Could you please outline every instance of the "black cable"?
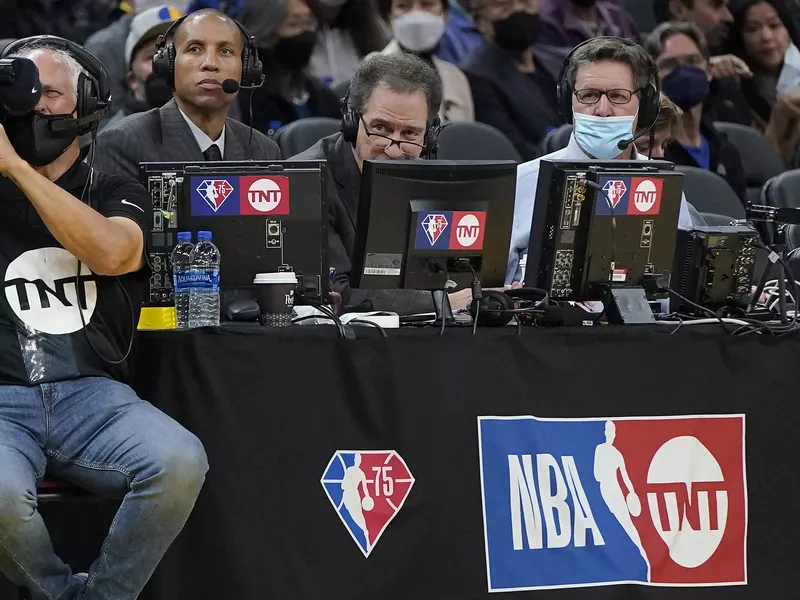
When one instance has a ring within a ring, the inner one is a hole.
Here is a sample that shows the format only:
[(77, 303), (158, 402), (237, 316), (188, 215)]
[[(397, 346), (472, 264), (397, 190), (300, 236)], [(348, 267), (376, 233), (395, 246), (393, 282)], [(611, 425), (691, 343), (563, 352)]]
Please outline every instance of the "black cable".
[(350, 324), (364, 325), (376, 328), (380, 331), (382, 338), (386, 338), (388, 337), (385, 329), (378, 324), (374, 322), (365, 320), (358, 319), (354, 319), (348, 322)]
[(315, 308), (333, 320), (336, 325), (341, 338), (346, 339), (347, 337), (344, 326), (340, 318), (327, 307), (318, 302), (315, 301), (308, 298), (303, 298), (304, 303)]

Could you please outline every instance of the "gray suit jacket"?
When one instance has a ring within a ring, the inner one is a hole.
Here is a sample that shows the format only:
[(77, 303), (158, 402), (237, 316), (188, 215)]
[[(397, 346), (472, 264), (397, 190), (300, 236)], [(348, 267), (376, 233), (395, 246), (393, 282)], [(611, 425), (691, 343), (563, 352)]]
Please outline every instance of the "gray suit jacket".
[[(103, 130), (96, 139), (95, 168), (101, 173), (126, 175), (139, 181), (139, 162), (172, 162), (203, 161), (204, 157), (188, 125), (181, 114), (173, 99), (161, 108), (132, 115)], [(249, 141), (251, 128), (228, 117), (225, 132), (224, 161), (258, 160), (274, 160), (282, 158), (277, 144), (255, 129), (252, 133), (252, 145)]]

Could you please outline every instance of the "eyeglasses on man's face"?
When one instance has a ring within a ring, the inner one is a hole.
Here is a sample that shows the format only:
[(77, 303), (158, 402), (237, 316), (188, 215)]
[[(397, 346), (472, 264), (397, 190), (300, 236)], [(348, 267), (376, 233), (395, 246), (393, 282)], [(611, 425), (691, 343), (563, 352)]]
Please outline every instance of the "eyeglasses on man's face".
[(634, 94), (638, 92), (620, 88), (602, 91), (596, 89), (586, 88), (574, 92), (575, 97), (580, 104), (587, 105), (593, 105), (598, 103), (603, 96), (606, 96), (610, 103), (616, 105), (625, 105), (629, 103)]
[(404, 155), (416, 157), (419, 156), (424, 148), (424, 145), (413, 141), (395, 139), (379, 132), (371, 131), (362, 115), (359, 115), (361, 122), (370, 145), (381, 150), (385, 150), (396, 144), (400, 150)]

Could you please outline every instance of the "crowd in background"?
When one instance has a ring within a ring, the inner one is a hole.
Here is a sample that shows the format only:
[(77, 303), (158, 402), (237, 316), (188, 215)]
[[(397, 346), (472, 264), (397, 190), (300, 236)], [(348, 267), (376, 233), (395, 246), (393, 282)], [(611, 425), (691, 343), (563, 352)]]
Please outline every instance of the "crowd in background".
[(45, 33), (62, 36), (82, 44), (105, 63), (113, 85), (113, 109), (103, 125), (166, 103), (172, 90), (153, 75), (150, 62), (159, 36), (181, 15), (202, 8), (217, 8), (240, 21), (256, 39), (267, 80), (261, 89), (241, 93), (231, 116), (269, 135), (288, 123), (308, 117), (340, 117), (339, 103), (361, 58), (374, 53), (412, 52), (432, 64), (442, 78), (444, 95), (439, 117), (445, 122), (477, 120), (499, 129), (513, 143), (523, 161), (546, 154), (549, 136), (564, 125), (557, 106), (556, 89), (563, 61), (573, 47), (590, 38), (607, 34), (640, 40), (656, 62), (663, 92), (662, 113), (653, 135), (641, 138), (638, 150), (680, 164), (710, 170), (723, 176), (744, 201), (745, 193), (741, 154), (714, 124), (725, 121), (752, 127), (763, 134), (780, 156), (786, 170), (800, 165), (800, 116), (800, 0), (176, 0), (166, 7), (161, 0), (25, 0), (0, 1), (0, 37), (13, 38)]

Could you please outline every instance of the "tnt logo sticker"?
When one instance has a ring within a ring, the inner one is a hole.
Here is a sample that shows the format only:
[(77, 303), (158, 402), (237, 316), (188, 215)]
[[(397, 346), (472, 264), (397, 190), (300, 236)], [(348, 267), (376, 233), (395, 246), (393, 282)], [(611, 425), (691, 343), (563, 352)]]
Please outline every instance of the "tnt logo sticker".
[(746, 552), (747, 506), (743, 415), (724, 416), (658, 417), (547, 420), (530, 417), (479, 417), (479, 439), (489, 591), (518, 591), (620, 584), (667, 586), (746, 585)]
[(235, 192), (238, 181), (237, 177), (218, 179), (205, 179), (194, 177), (190, 178), (191, 201), (191, 215), (199, 216), (239, 215), (239, 206), (235, 200), (229, 201), (230, 196)]
[(452, 219), (455, 226), (451, 228), (449, 244), (449, 249), (454, 250), (482, 250), (485, 230), (486, 214), (483, 210), (475, 212), (453, 212)]
[(401, 509), (414, 483), (414, 479), (405, 463), (398, 453), (393, 450), (380, 451), (336, 451), (325, 470), (321, 483), (338, 516), (365, 557), (369, 556), (387, 527)]
[(276, 215), (289, 215), (289, 179), (284, 176), (260, 177), (244, 177), (240, 177), (240, 207), (242, 215), (261, 215), (265, 214)]
[(450, 238), (445, 233), (451, 225), (453, 218), (453, 213), (449, 212), (420, 212), (418, 218), (418, 222), (415, 241), (415, 249), (439, 249), (444, 250), (448, 249)]
[(628, 213), (629, 192), (631, 188), (631, 178), (616, 179), (600, 178), (599, 184), (608, 197), (607, 199), (598, 191), (597, 196), (595, 212), (596, 215), (623, 215)]
[(659, 214), (662, 194), (663, 183), (663, 179), (637, 178), (631, 178), (631, 186), (633, 190), (633, 201), (628, 204), (628, 214), (635, 215), (655, 215)]

